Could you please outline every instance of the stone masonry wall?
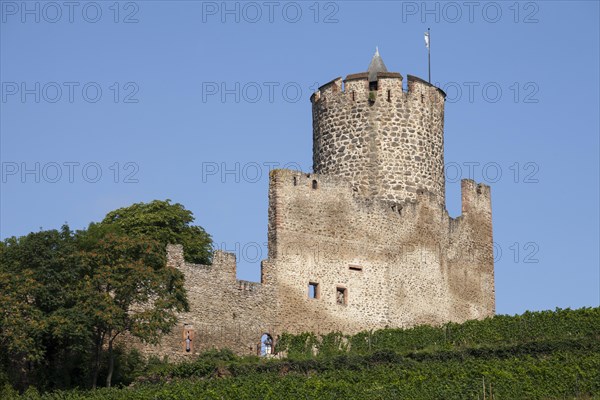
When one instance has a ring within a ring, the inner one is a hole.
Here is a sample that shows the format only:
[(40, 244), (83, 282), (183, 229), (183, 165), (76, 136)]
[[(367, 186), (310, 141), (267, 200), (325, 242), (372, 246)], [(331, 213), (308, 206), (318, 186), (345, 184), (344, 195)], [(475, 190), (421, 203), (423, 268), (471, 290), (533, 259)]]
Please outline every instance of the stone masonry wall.
[[(188, 358), (210, 348), (229, 348), (240, 354), (255, 354), (263, 332), (275, 338), (283, 332), (298, 333), (309, 331), (320, 333), (339, 331), (350, 334), (361, 331), (389, 327), (408, 327), (420, 324), (439, 324), (451, 321), (460, 322), (495, 315), (490, 191), (488, 186), (468, 180), (462, 182), (462, 215), (453, 220), (430, 192), (418, 191), (416, 201), (399, 204), (361, 197), (343, 178), (285, 170), (273, 170), (270, 177), (269, 200), (269, 259), (262, 262), (262, 283), (236, 280), (235, 255), (217, 251), (212, 266), (197, 265), (184, 262), (181, 246), (168, 246), (168, 265), (184, 272), (191, 310), (181, 314), (178, 325), (158, 346), (138, 345), (145, 354), (167, 355), (172, 360)], [(185, 332), (191, 329), (193, 338), (192, 352), (185, 352)], [(318, 298), (309, 298), (309, 283), (318, 283)], [(347, 290), (343, 305), (337, 302), (337, 288)]]
[[(270, 198), (276, 209), (270, 213), (270, 230), (277, 230), (277, 241), (270, 244), (273, 272), (278, 288), (277, 295), (280, 329), (295, 333), (310, 331), (321, 333), (338, 330), (348, 333), (387, 327), (407, 327), (419, 324), (433, 324), (483, 318), (494, 314), (493, 265), (489, 187), (469, 181), (463, 181), (463, 201), (467, 210), (458, 218), (452, 220), (433, 194), (422, 191), (416, 192), (417, 200), (400, 205), (362, 197), (353, 190), (351, 184), (341, 178), (276, 169), (271, 176)], [(346, 288), (347, 300), (344, 305), (336, 302), (337, 287)], [(308, 284), (318, 283), (319, 299), (308, 298)]]
[(313, 105), (313, 168), (315, 173), (344, 177), (351, 183), (353, 188), (360, 194), (396, 202), (402, 202), (408, 199), (416, 200), (416, 192), (420, 189), (435, 193), (438, 203), (445, 204), (445, 191), (443, 145), (444, 100), (445, 94), (439, 89), (416, 77), (408, 75), (408, 92), (402, 91), (402, 76), (397, 73), (378, 73), (378, 90), (369, 91), (368, 73), (347, 76), (344, 88), (340, 77), (323, 86), (311, 98)]
[[(181, 245), (169, 245), (167, 266), (182, 270), (185, 276), (185, 286), (191, 311), (180, 314), (178, 323), (171, 333), (165, 336), (159, 346), (136, 344), (137, 348), (147, 355), (168, 356), (170, 360), (181, 360), (191, 357), (211, 348), (229, 348), (239, 354), (257, 354), (257, 347), (263, 334), (276, 330), (277, 321), (273, 312), (274, 306), (275, 290), (268, 285), (236, 279), (236, 262), (234, 254), (219, 251), (215, 252), (212, 266), (187, 263), (183, 258), (183, 250)], [(186, 352), (185, 339), (188, 331), (192, 334), (191, 351)]]

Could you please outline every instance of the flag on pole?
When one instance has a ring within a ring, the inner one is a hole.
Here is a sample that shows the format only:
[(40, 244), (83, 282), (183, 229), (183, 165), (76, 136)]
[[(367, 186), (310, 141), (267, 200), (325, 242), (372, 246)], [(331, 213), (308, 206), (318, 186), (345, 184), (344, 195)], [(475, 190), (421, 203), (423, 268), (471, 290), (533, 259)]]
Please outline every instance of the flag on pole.
[(428, 69), (429, 83), (431, 83), (431, 62), (430, 43), (430, 30), (428, 27), (428, 29), (425, 33), (425, 37), (424, 35), (426, 47), (428, 50)]

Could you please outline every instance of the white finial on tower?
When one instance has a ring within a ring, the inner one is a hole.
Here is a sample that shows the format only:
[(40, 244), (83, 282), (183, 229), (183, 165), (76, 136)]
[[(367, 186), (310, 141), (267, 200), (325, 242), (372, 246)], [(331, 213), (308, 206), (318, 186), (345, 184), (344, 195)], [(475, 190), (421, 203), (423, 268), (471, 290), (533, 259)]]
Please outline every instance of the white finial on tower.
[(379, 56), (379, 52), (378, 47), (377, 45), (376, 48), (375, 56)]

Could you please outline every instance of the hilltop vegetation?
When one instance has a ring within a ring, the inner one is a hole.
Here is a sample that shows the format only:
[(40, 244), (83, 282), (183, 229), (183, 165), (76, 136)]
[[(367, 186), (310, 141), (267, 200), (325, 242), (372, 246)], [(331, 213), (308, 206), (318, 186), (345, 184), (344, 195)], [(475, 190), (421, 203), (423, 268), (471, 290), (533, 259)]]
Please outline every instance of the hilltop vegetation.
[(32, 390), (20, 397), (6, 388), (2, 398), (53, 399), (312, 399), (462, 399), (499, 399), (600, 399), (600, 308), (577, 309), (526, 313), (518, 316), (498, 316), (481, 321), (470, 321), (463, 324), (447, 324), (441, 327), (422, 326), (407, 330), (388, 329), (349, 336), (334, 333), (319, 338), (312, 334), (284, 335), (278, 343), (278, 350), (288, 356), (282, 359), (265, 359), (254, 357), (238, 357), (225, 350), (208, 352), (193, 361), (177, 364), (154, 361), (139, 368), (135, 382), (129, 387), (83, 391), (57, 392), (40, 395)]
[[(421, 326), (410, 329), (387, 329), (350, 336), (334, 333), (319, 337), (311, 333), (281, 336), (276, 343), (277, 358), (239, 357), (227, 350), (213, 350), (187, 362), (176, 364), (155, 358), (145, 359), (138, 353), (117, 347), (115, 339), (124, 333), (153, 344), (176, 323), (177, 312), (188, 309), (182, 271), (166, 267), (166, 244), (183, 242), (186, 261), (210, 264), (213, 250), (210, 237), (201, 227), (190, 225), (195, 218), (181, 205), (164, 201), (136, 204), (110, 212), (103, 220), (75, 233), (66, 225), (60, 230), (45, 230), (0, 241), (0, 399), (58, 400), (101, 399), (112, 400), (149, 399), (461, 399), (600, 399), (600, 308), (530, 312), (517, 316), (500, 316), (461, 324), (449, 323), (440, 327)], [(103, 384), (108, 387), (89, 390)]]
[(92, 223), (85, 229), (74, 232), (66, 225), (60, 230), (43, 230), (20, 237), (12, 237), (0, 242), (0, 383), (7, 381), (20, 391), (32, 386), (42, 390), (94, 387), (103, 383), (111, 387), (119, 350), (115, 348), (116, 338), (126, 333), (146, 342), (154, 343), (177, 322), (176, 314), (188, 308), (183, 275), (179, 270), (166, 267), (166, 244), (183, 243), (188, 261), (210, 263), (212, 252), (212, 243), (209, 235), (200, 227), (191, 225), (194, 219), (192, 212), (168, 200), (136, 204), (110, 212), (101, 223)]

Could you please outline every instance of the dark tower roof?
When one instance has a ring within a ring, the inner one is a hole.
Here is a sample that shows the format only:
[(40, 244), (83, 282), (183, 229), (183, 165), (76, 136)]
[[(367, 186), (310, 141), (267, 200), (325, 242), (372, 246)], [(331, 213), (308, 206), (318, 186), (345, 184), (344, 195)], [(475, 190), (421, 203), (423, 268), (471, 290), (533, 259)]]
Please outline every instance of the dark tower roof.
[(369, 82), (377, 81), (377, 73), (382, 72), (388, 72), (388, 71), (380, 55), (377, 46), (376, 51), (372, 59), (368, 68), (368, 76)]

